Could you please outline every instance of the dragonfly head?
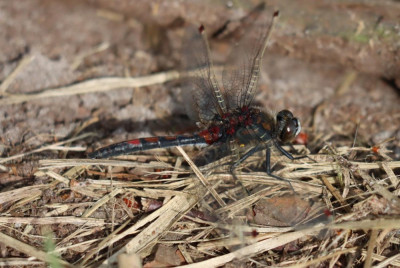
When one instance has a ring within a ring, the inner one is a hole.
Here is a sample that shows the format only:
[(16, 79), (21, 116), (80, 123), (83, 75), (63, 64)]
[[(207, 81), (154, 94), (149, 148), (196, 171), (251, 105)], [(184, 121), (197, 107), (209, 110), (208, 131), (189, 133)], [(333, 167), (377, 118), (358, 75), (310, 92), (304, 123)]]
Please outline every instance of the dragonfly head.
[(285, 143), (293, 141), (296, 136), (300, 133), (301, 129), (300, 121), (296, 118), (292, 116), (294, 115), (289, 111), (287, 110), (283, 110), (278, 113), (276, 118), (277, 126), (277, 130), (276, 135), (279, 139), (281, 142)]

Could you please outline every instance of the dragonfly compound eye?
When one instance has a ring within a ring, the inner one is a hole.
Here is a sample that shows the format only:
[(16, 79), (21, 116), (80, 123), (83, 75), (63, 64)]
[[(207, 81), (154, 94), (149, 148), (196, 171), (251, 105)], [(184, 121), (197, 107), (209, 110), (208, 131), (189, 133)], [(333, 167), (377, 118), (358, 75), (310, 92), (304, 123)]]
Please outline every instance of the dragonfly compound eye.
[(300, 133), (301, 129), (300, 121), (296, 118), (290, 118), (290, 119), (286, 121), (286, 123), (280, 133), (279, 139), (280, 137), (280, 139), (283, 143), (290, 142)]
[(282, 126), (288, 121), (293, 118), (293, 114), (288, 110), (283, 110), (279, 112), (276, 117), (277, 119), (278, 124)]
[(300, 123), (298, 119), (293, 117), (293, 115), (290, 111), (286, 110), (281, 110), (277, 115), (277, 133), (279, 137), (280, 140), (284, 143), (292, 141), (299, 133), (301, 129), (301, 127)]

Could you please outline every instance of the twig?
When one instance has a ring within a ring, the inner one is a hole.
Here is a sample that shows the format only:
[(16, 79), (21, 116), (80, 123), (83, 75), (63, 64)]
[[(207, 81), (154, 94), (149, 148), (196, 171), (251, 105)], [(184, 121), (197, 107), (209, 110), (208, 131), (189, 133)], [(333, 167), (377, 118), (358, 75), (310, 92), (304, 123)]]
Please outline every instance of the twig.
[(209, 185), (204, 176), (198, 168), (194, 163), (189, 157), (183, 149), (179, 146), (177, 146), (177, 148), (182, 155), (189, 164), (190, 166), (193, 170), (200, 181), (207, 189), (214, 198), (219, 204), (222, 207), (226, 206), (226, 204), (220, 197), (213, 187)]
[(109, 194), (104, 196), (100, 199), (90, 208), (84, 213), (83, 212), (82, 218), (87, 218), (92, 214), (100, 207), (110, 200), (113, 197), (123, 192), (123, 189), (119, 188), (116, 188), (110, 193)]
[(81, 225), (83, 224), (87, 226), (103, 226), (107, 223), (102, 219), (86, 218), (67, 216), (65, 217), (0, 217), (0, 223), (4, 224), (8, 223), (15, 224), (15, 223), (22, 224), (35, 224), (39, 225), (60, 224), (68, 224)]
[(3, 95), (9, 95), (5, 93), (7, 92), (6, 91), (11, 83), (12, 83), (17, 76), (35, 57), (31, 55), (24, 57), (17, 67), (13, 71), (1, 84), (0, 87), (0, 96)]
[(99, 45), (95, 47), (76, 56), (71, 65), (71, 70), (76, 70), (82, 62), (84, 58), (102, 51), (107, 50), (110, 46), (111, 45), (107, 42), (104, 42)]
[(29, 101), (46, 98), (67, 96), (99, 92), (103, 92), (123, 88), (130, 88), (141, 87), (164, 83), (179, 78), (179, 72), (175, 71), (168, 71), (146, 76), (131, 78), (124, 78), (116, 77), (92, 79), (79, 83), (68, 86), (44, 90), (43, 92), (31, 94), (15, 94), (9, 95), (0, 100), (0, 106), (5, 105), (16, 104)]
[[(13, 248), (28, 255), (36, 258), (39, 260), (46, 262), (48, 261), (49, 254), (34, 247), (20, 241), (3, 233), (0, 232), (0, 241), (6, 246), (12, 247)], [(74, 267), (73, 265), (63, 260), (57, 258), (55, 261), (64, 267)]]
[(86, 133), (81, 135), (67, 140), (52, 144), (44, 146), (41, 147), (31, 151), (25, 153), (19, 154), (9, 157), (0, 159), (0, 163), (4, 163), (7, 162), (20, 158), (25, 157), (25, 156), (40, 152), (47, 150), (55, 150), (60, 149), (60, 145), (78, 140), (82, 139), (86, 139), (84, 138), (95, 135), (92, 133)]
[[(185, 213), (195, 205), (196, 205), (205, 192), (205, 188), (201, 187), (199, 188), (200, 183), (196, 181), (184, 189), (181, 195), (177, 195), (167, 203), (162, 206), (162, 207), (146, 217), (138, 221), (131, 227), (120, 234), (116, 235), (115, 238), (109, 241), (108, 245), (112, 244), (130, 234), (137, 232), (138, 228), (142, 227), (150, 222), (153, 222), (143, 230), (128, 243), (127, 243), (125, 247), (117, 252), (105, 261), (103, 263), (100, 267), (108, 267), (109, 264), (115, 262), (119, 254), (126, 252), (130, 254), (137, 253), (139, 252), (148, 246), (155, 245), (154, 241), (174, 223), (180, 219)], [(199, 191), (195, 195), (193, 191)]]

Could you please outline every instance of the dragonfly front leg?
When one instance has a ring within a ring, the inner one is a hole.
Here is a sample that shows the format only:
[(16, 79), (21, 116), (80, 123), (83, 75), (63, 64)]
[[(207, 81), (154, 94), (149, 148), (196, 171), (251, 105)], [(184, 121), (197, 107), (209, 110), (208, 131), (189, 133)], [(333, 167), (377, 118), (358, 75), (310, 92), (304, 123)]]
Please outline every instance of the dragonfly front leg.
[[(291, 160), (297, 160), (305, 158), (308, 158), (314, 161), (314, 160), (310, 158), (306, 155), (295, 157), (294, 157), (288, 152), (280, 145), (275, 141), (274, 140), (274, 144), (277, 149), (285, 156)], [(291, 145), (293, 149), (294, 149), (293, 145)]]

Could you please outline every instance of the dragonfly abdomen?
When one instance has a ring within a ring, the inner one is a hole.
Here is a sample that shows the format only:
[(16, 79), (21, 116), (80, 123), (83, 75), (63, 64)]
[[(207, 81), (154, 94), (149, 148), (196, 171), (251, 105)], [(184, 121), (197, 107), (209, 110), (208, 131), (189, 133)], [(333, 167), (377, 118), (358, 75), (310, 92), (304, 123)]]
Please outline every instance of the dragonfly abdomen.
[(142, 138), (136, 139), (118, 143), (105, 147), (99, 149), (89, 154), (89, 158), (106, 158), (114, 156), (141, 151), (149, 150), (157, 148), (163, 148), (179, 146), (192, 145), (207, 145), (205, 138), (198, 135), (187, 136), (179, 135), (177, 136), (165, 136)]

